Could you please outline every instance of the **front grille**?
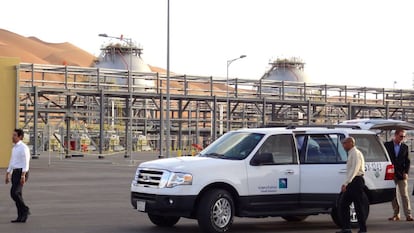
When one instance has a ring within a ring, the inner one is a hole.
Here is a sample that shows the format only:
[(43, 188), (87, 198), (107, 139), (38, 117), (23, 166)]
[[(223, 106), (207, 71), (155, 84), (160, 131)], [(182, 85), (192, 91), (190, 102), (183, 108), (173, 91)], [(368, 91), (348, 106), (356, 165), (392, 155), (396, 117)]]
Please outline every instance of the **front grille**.
[(136, 180), (138, 185), (140, 186), (157, 188), (159, 187), (161, 180), (162, 177), (164, 173), (165, 172), (161, 170), (147, 169), (141, 169), (137, 172), (136, 176)]

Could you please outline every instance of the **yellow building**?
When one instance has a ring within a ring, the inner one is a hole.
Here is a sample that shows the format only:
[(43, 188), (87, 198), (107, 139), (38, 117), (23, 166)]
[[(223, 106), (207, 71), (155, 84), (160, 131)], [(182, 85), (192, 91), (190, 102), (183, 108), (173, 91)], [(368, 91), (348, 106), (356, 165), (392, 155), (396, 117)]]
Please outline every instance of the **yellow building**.
[(20, 61), (18, 58), (0, 57), (0, 110), (0, 152), (0, 167), (3, 168), (7, 167), (9, 162), (12, 147), (12, 143), (11, 139), (13, 131), (16, 127), (17, 122), (16, 119), (18, 113), (18, 109), (16, 107), (16, 98), (18, 90), (16, 70), (16, 66), (19, 65)]

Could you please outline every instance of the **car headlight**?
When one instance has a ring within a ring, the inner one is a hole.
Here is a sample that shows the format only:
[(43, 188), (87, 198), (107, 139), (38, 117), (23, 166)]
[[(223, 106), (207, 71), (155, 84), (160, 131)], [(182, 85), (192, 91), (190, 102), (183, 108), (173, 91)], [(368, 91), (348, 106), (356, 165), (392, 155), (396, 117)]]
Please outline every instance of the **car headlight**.
[(180, 185), (191, 185), (192, 183), (193, 178), (191, 174), (185, 173), (183, 173), (171, 172), (168, 180), (166, 184), (166, 187), (171, 188)]

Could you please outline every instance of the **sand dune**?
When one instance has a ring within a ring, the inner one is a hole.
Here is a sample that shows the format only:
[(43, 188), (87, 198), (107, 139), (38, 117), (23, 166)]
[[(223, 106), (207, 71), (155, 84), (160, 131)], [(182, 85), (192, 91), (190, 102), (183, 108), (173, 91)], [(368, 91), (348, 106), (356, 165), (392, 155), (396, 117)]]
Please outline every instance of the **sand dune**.
[[(0, 29), (0, 56), (5, 57), (18, 57), (22, 63), (46, 64), (55, 65), (65, 65), (72, 66), (89, 67), (93, 66), (96, 57), (68, 42), (60, 43), (49, 43), (41, 40), (34, 36), (26, 37), (20, 35), (4, 29)], [(159, 67), (149, 65), (151, 71), (165, 74), (166, 70)], [(196, 88), (209, 89), (209, 84), (198, 84)], [(172, 83), (172, 86), (179, 86), (179, 83)], [(219, 87), (215, 86), (215, 88), (223, 89), (222, 85)], [(170, 75), (176, 75), (173, 71)], [(55, 79), (55, 77), (51, 75), (51, 79)]]
[(47, 43), (35, 37), (24, 37), (15, 33), (0, 28), (0, 56), (7, 57), (19, 57), (21, 62), (41, 64), (47, 64), (60, 65), (65, 64), (77, 66), (91, 66), (92, 63), (95, 57), (83, 50), (69, 43)]
[[(68, 42), (60, 43), (51, 43), (43, 41), (34, 36), (26, 37), (20, 35), (4, 29), (0, 29), (0, 56), (7, 57), (16, 57), (20, 58), (20, 61), (26, 63), (60, 65), (65, 65), (87, 67), (93, 66), (96, 57)], [(165, 73), (165, 69), (153, 66), (150, 65), (150, 69), (154, 72)]]

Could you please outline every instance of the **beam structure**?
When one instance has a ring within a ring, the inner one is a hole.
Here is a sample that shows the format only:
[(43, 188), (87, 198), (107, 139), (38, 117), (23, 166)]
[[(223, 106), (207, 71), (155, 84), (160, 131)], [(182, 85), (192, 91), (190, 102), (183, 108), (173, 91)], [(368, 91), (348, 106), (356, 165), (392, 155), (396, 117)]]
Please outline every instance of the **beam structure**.
[[(141, 134), (147, 137), (152, 148), (162, 151), (189, 148), (193, 144), (204, 146), (215, 140), (219, 132), (218, 125), (229, 124), (231, 130), (248, 127), (260, 127), (272, 125), (307, 124), (334, 124), (348, 119), (359, 118), (386, 118), (399, 119), (414, 123), (414, 89), (401, 90), (340, 85), (312, 84), (282, 81), (227, 79), (200, 76), (180, 75), (170, 76), (168, 84), (166, 74), (132, 72), (99, 68), (44, 65), (20, 63), (18, 70), (20, 93), (18, 97), (20, 101), (19, 121), (32, 135), (31, 143), (34, 147), (33, 155), (37, 155), (38, 151), (47, 148), (47, 142), (39, 142), (38, 134), (43, 134), (46, 123), (44, 119), (56, 130), (63, 128), (66, 132), (65, 139), (60, 140), (68, 155), (70, 150), (79, 150), (79, 144), (70, 142), (80, 135), (87, 134), (98, 148), (100, 154), (110, 150), (111, 135), (119, 135), (120, 145), (126, 145), (129, 110), (134, 114), (131, 124), (132, 135), (132, 144), (136, 145)], [(134, 79), (145, 79), (149, 86), (140, 86), (116, 85), (114, 79), (126, 79), (129, 75)], [(168, 139), (164, 137), (165, 125), (169, 125), (171, 134)], [(170, 90), (170, 107), (166, 106), (166, 90)], [(164, 124), (163, 119), (170, 119), (170, 124)], [(220, 107), (225, 110), (220, 118)], [(168, 144), (171, 148), (163, 148)], [(134, 146), (134, 150), (140, 149)]]

